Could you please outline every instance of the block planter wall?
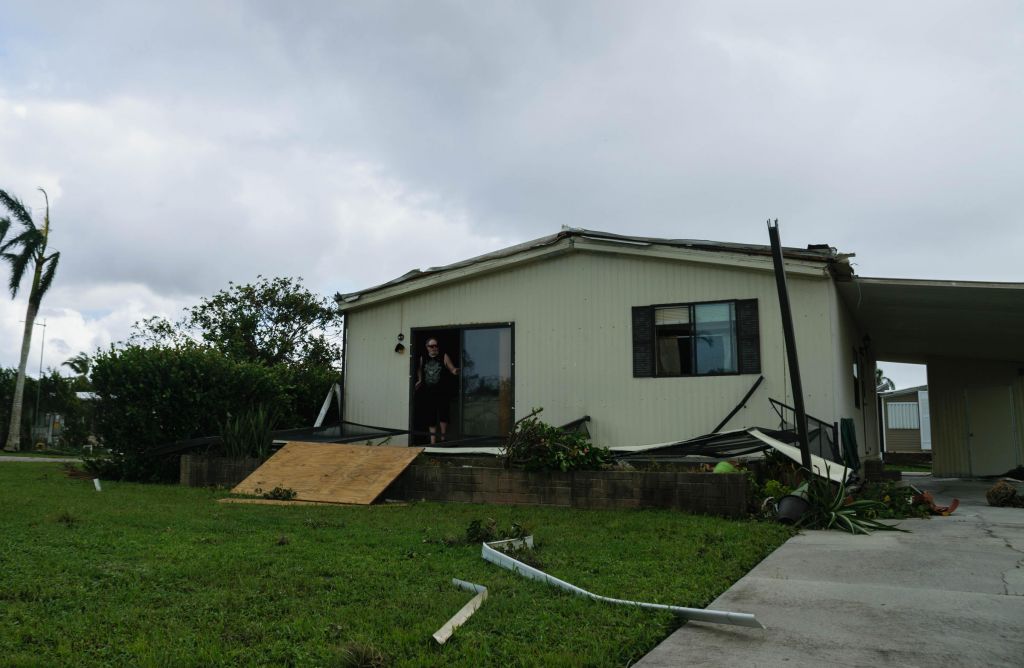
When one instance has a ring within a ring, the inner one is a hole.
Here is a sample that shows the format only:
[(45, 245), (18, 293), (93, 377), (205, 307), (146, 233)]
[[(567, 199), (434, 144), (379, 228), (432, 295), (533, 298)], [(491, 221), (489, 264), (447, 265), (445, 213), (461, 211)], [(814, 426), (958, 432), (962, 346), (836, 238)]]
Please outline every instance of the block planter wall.
[(402, 500), (534, 505), (595, 509), (648, 508), (667, 508), (730, 517), (743, 517), (746, 513), (746, 483), (744, 474), (719, 474), (684, 472), (620, 471), (534, 472), (505, 468), (449, 466), (417, 462), (408, 468), (383, 494), (383, 498)]
[(254, 458), (235, 458), (213, 457), (201, 455), (182, 455), (180, 459), (180, 484), (192, 487), (221, 486), (228, 487), (234, 487), (262, 464), (262, 460)]

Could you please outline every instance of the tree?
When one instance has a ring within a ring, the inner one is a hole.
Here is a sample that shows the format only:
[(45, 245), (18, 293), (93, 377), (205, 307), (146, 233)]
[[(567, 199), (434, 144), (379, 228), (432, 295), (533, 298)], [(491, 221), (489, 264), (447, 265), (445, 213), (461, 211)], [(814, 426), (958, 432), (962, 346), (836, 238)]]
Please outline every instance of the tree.
[(79, 377), (87, 377), (91, 368), (91, 358), (86, 352), (81, 352), (76, 355), (63, 362), (61, 366), (66, 366), (76, 373)]
[(228, 288), (202, 300), (198, 305), (185, 309), (185, 316), (177, 323), (155, 316), (136, 324), (129, 343), (144, 346), (179, 347), (190, 341), (203, 344), (235, 360), (257, 362), (268, 366), (283, 365), (328, 368), (336, 366), (342, 356), (339, 346), (330, 340), (329, 334), (340, 326), (341, 317), (336, 308), (326, 299), (306, 289), (300, 279), (281, 277), (270, 279), (258, 275), (255, 283), (242, 285), (230, 283)]
[(882, 392), (894, 390), (896, 389), (893, 381), (884, 375), (884, 371), (880, 367), (876, 367), (875, 375), (876, 383), (876, 392)]
[[(11, 272), (9, 284), (12, 298), (16, 297), (26, 271), (31, 267), (32, 274), (18, 371), (5, 450), (16, 451), (20, 449), (20, 427), (23, 402), (26, 369), (34, 323), (42, 298), (51, 286), (60, 258), (60, 252), (47, 254), (48, 237), (50, 229), (50, 217), (48, 196), (44, 189), (40, 188), (46, 202), (42, 229), (35, 224), (29, 211), (21, 201), (0, 189), (0, 204), (10, 215), (0, 218), (0, 257), (10, 265)], [(21, 231), (10, 239), (4, 241), (14, 222), (20, 225)]]

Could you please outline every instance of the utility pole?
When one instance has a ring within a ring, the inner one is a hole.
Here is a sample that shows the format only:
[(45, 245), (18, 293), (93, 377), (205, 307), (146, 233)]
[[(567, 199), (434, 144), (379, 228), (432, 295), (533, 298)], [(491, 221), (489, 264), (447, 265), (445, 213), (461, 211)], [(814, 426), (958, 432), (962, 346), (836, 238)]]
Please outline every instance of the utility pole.
[(777, 219), (773, 223), (768, 220), (768, 228), (771, 245), (783, 327), (794, 401), (796, 428), (801, 454), (801, 464), (806, 471), (812, 471), (804, 398), (797, 354), (791, 308)]

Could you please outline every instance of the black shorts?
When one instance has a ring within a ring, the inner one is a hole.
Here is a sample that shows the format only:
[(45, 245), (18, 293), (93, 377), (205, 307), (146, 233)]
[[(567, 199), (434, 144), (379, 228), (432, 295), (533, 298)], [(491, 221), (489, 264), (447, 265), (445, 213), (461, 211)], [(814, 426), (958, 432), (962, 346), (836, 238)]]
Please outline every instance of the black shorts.
[(432, 389), (424, 386), (423, 399), (423, 417), (425, 425), (432, 426), (441, 422), (450, 423), (450, 400), (449, 396), (438, 388)]

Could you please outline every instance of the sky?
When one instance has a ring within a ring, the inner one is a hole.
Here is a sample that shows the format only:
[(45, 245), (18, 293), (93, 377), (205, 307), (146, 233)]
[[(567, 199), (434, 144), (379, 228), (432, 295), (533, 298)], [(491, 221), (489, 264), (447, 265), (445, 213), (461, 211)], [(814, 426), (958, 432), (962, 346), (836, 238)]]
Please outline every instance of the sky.
[[(1017, 2), (822, 3), (818, 2), (604, 2), (276, 1), (72, 2), (0, 0), (0, 186), (42, 213), (41, 186), (51, 195), (52, 246), (63, 253), (58, 274), (41, 312), (44, 367), (125, 338), (133, 322), (152, 315), (175, 316), (204, 296), (258, 275), (302, 276), (308, 287), (327, 296), (374, 285), (418, 267), (436, 266), (556, 232), (564, 225), (636, 235), (767, 243), (766, 218), (778, 218), (786, 246), (826, 243), (852, 253), (859, 275), (1021, 282), (1024, 142), (1024, 6)], [(16, 366), (26, 303), (0, 298), (0, 366)], [(925, 382), (921, 367), (885, 364), (886, 373), (901, 387)], [(38, 369), (41, 323), (33, 340), (30, 369)]]

